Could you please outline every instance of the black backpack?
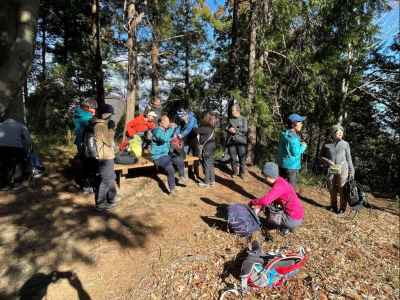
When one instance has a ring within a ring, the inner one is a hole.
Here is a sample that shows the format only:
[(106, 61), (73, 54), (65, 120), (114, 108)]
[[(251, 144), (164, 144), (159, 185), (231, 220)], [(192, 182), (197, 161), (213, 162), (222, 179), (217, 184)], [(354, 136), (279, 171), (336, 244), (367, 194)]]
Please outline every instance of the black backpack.
[(86, 158), (97, 158), (98, 154), (96, 142), (94, 131), (94, 125), (90, 124), (86, 126), (86, 127), (83, 134), (82, 141), (81, 150), (83, 154)]
[(351, 208), (355, 210), (358, 210), (365, 206), (367, 206), (367, 196), (363, 190), (360, 184), (359, 184), (353, 179), (352, 179), (348, 181), (347, 185), (347, 189), (346, 191), (348, 199), (348, 203)]

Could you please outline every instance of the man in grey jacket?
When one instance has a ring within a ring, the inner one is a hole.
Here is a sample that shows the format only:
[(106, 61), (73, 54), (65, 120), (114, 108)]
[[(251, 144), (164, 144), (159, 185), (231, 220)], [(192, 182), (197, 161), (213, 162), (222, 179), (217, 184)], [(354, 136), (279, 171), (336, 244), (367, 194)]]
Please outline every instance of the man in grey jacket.
[[(354, 178), (355, 172), (352, 160), (349, 143), (343, 140), (344, 128), (340, 125), (335, 125), (332, 129), (334, 139), (334, 143), (324, 145), (322, 155), (322, 160), (328, 167), (328, 185), (330, 193), (331, 203), (331, 208), (335, 213), (341, 214), (345, 212), (347, 205), (347, 199), (343, 187), (350, 178)], [(338, 210), (337, 199), (338, 193), (340, 196), (340, 207)]]

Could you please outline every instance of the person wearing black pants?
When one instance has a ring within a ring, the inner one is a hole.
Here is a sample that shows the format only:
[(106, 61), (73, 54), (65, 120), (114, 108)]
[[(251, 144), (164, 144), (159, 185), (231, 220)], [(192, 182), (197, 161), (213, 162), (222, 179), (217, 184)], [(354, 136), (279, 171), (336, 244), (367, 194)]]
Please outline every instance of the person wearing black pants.
[[(248, 126), (247, 119), (240, 115), (240, 108), (237, 104), (232, 107), (232, 118), (230, 118), (228, 122), (227, 131), (229, 135), (228, 139), (229, 153), (232, 160), (231, 160), (233, 176), (239, 175), (240, 178), (244, 178), (245, 169), (245, 165), (247, 150), (247, 138)], [(235, 159), (238, 157), (239, 162)]]
[(202, 122), (202, 125), (197, 129), (198, 133), (199, 143), (199, 155), (203, 169), (204, 175), (204, 182), (200, 182), (199, 185), (201, 187), (207, 187), (215, 185), (215, 176), (214, 161), (215, 139), (214, 130), (216, 123), (216, 118), (215, 114), (211, 113), (207, 113)]

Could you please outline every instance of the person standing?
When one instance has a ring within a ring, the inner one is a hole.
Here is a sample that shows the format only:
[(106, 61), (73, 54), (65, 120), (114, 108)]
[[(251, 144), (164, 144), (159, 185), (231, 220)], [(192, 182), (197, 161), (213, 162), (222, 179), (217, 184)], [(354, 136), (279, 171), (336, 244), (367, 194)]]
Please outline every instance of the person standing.
[[(352, 160), (349, 143), (343, 140), (344, 128), (340, 125), (334, 125), (332, 130), (334, 141), (333, 143), (324, 145), (321, 157), (322, 160), (328, 168), (328, 186), (330, 194), (331, 208), (336, 214), (343, 214), (347, 207), (347, 199), (344, 192), (344, 187), (347, 181), (353, 179), (355, 175), (355, 171)], [(339, 193), (340, 199), (340, 206), (338, 209), (337, 197)]]
[(214, 151), (216, 146), (215, 141), (215, 128), (217, 119), (214, 113), (209, 112), (205, 116), (200, 127), (197, 129), (198, 134), (199, 144), (199, 155), (203, 169), (204, 175), (204, 182), (200, 182), (199, 185), (201, 187), (207, 187), (215, 185), (215, 180), (214, 157)]
[(288, 128), (281, 133), (278, 149), (278, 162), (280, 170), (280, 176), (284, 178), (296, 189), (298, 178), (298, 174), (301, 168), (301, 160), (303, 154), (307, 148), (307, 144), (301, 141), (300, 135), (305, 117), (299, 115), (295, 113), (288, 116)]
[(189, 154), (190, 151), (194, 155), (198, 155), (197, 142), (197, 134), (198, 122), (196, 117), (194, 113), (190, 111), (189, 112), (183, 109), (180, 109), (177, 111), (178, 125), (176, 132), (177, 136), (184, 141), (184, 148), (185, 154)]
[(160, 168), (166, 171), (168, 180), (169, 195), (173, 195), (175, 191), (176, 182), (175, 181), (175, 170), (174, 166), (176, 166), (178, 170), (179, 176), (179, 183), (185, 183), (184, 170), (184, 162), (179, 155), (173, 155), (170, 148), (170, 143), (174, 135), (176, 124), (170, 123), (169, 116), (163, 115), (160, 120), (159, 127), (155, 128), (152, 133), (151, 156), (153, 160), (156, 167)]
[(228, 134), (227, 146), (229, 147), (229, 154), (231, 158), (232, 172), (232, 177), (239, 175), (242, 180), (244, 177), (247, 146), (248, 123), (245, 117), (241, 116), (240, 108), (237, 104), (232, 106), (232, 117), (228, 119), (228, 124), (226, 129)]
[(16, 184), (20, 183), (24, 180), (24, 176), (30, 167), (30, 157), (32, 146), (32, 142), (30, 134), (26, 126), (23, 124), (13, 119), (9, 118), (6, 118), (4, 113), (0, 118), (0, 187), (6, 189), (13, 188), (17, 188)]
[(114, 129), (115, 125), (111, 118), (114, 112), (113, 106), (106, 104), (99, 108), (99, 114), (100, 118), (94, 119), (93, 123), (94, 127), (94, 136), (97, 153), (96, 157), (98, 164), (98, 168), (99, 180), (95, 195), (96, 205), (96, 209), (100, 211), (108, 210), (116, 205), (117, 193), (115, 182), (114, 160), (115, 156), (114, 151), (114, 141), (115, 131)]

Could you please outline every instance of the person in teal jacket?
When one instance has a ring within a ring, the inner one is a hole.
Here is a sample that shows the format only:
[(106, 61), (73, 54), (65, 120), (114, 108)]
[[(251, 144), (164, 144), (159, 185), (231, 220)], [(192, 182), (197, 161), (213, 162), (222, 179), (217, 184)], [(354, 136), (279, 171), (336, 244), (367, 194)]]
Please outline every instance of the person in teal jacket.
[(173, 155), (170, 150), (170, 143), (173, 137), (174, 137), (176, 124), (170, 122), (168, 116), (165, 115), (160, 118), (160, 122), (159, 127), (155, 128), (152, 132), (151, 157), (157, 167), (162, 169), (166, 171), (168, 179), (169, 194), (171, 195), (174, 193), (176, 184), (175, 179), (175, 170), (174, 166), (177, 167), (179, 175), (179, 182), (182, 183), (185, 181), (184, 172), (184, 162), (182, 158), (178, 155)]
[(302, 155), (305, 151), (307, 147), (307, 144), (301, 141), (299, 134), (302, 129), (305, 117), (301, 116), (297, 114), (291, 114), (288, 118), (289, 128), (281, 133), (279, 145), (278, 150), (278, 162), (280, 169), (280, 176), (288, 180), (291, 185), (295, 188), (297, 184), (297, 179), (299, 171), (301, 168), (301, 163)]
[(79, 152), (79, 148), (82, 141), (84, 131), (86, 127), (92, 119), (93, 117), (93, 112), (91, 111), (90, 104), (87, 102), (83, 102), (74, 110), (73, 119), (74, 126), (75, 128), (75, 133), (76, 137), (74, 142), (77, 147)]

